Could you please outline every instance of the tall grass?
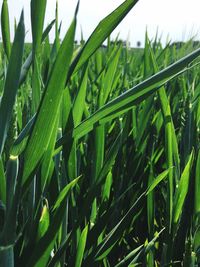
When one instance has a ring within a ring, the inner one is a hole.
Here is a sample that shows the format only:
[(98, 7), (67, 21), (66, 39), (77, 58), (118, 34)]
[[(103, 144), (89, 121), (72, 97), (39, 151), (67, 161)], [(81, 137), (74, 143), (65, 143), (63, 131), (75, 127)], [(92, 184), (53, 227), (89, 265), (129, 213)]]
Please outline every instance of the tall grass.
[[(60, 32), (57, 6), (54, 19), (45, 30), (44, 21), (47, 1), (30, 0), (33, 41), (30, 54), (25, 43), (24, 15), (23, 11), (15, 33), (14, 42), (10, 42), (10, 31), (8, 2), (4, 0), (2, 5), (1, 22), (3, 45), (1, 50), (0, 103), (0, 266), (49, 266), (73, 266), (77, 267), (114, 266), (198, 266), (200, 262), (199, 247), (200, 249), (199, 214), (200, 209), (199, 184), (200, 154), (199, 150), (200, 114), (200, 88), (199, 61), (200, 49), (195, 49), (192, 40), (179, 48), (168, 43), (164, 48), (158, 39), (150, 41), (146, 32), (145, 49), (134, 49), (126, 47), (118, 41), (110, 42), (111, 33), (138, 1), (127, 0), (108, 16), (102, 20), (86, 42), (81, 42), (80, 46), (74, 46), (74, 40), (79, 2), (76, 9), (73, 20), (62, 42), (59, 36)], [(49, 41), (49, 32), (55, 27), (55, 39), (52, 45)], [(107, 39), (107, 47), (100, 46)]]

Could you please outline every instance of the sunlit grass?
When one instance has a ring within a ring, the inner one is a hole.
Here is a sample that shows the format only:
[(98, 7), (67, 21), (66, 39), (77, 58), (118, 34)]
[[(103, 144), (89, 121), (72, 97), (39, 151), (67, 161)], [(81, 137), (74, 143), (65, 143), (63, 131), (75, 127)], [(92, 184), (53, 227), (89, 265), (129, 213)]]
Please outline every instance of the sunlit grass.
[[(192, 40), (178, 48), (168, 43), (164, 48), (158, 39), (150, 41), (146, 32), (144, 49), (137, 50), (125, 46), (117, 40), (111, 43), (109, 35), (138, 1), (127, 0), (114, 12), (102, 20), (86, 42), (82, 42), (78, 47), (74, 45), (78, 9), (77, 5), (73, 20), (62, 42), (59, 37), (60, 30), (57, 10), (55, 20), (44, 30), (44, 20), (47, 0), (31, 0), (31, 16), (33, 40), (31, 47), (24, 44), (25, 33), (24, 18), (27, 14), (22, 14), (15, 33), (14, 41), (11, 45), (10, 36), (9, 15), (7, 1), (3, 1), (1, 23), (3, 42), (0, 65), (0, 210), (0, 266), (70, 266), (74, 267), (165, 266), (198, 266), (200, 241), (199, 224), (200, 199), (199, 194), (199, 180), (200, 158), (199, 148), (200, 128), (200, 86), (199, 61), (200, 49), (195, 49)], [(52, 45), (49, 41), (49, 32), (55, 28), (55, 39)], [(107, 40), (106, 48), (100, 47)]]

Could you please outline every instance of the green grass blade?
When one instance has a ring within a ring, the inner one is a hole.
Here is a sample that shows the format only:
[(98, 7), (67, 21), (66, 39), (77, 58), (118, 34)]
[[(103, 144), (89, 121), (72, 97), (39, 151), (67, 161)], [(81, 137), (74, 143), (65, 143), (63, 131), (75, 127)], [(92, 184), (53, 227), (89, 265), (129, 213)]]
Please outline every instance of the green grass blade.
[(1, 24), (2, 38), (4, 49), (8, 59), (10, 58), (11, 49), (10, 32), (10, 28), (9, 13), (7, 0), (3, 0), (1, 14)]
[[(44, 153), (48, 146), (52, 133), (52, 125), (54, 125), (62, 98), (66, 75), (68, 71), (72, 56), (73, 52), (73, 48), (74, 40), (76, 25), (76, 17), (75, 17), (69, 29), (59, 50), (57, 58), (53, 68), (51, 77), (49, 81), (45, 90), (44, 95), (37, 114), (35, 122), (33, 126), (32, 132), (29, 138), (27, 146), (25, 152), (25, 159), (24, 168), (23, 179), (22, 183), (25, 184), (29, 176), (33, 171), (41, 159)], [(51, 113), (51, 116), (48, 114)]]
[[(147, 199), (147, 212), (148, 232), (148, 240), (149, 240), (153, 239), (155, 231), (155, 209), (156, 205), (155, 198), (156, 195), (154, 191), (153, 192), (154, 186), (157, 186), (160, 181), (165, 178), (162, 177), (162, 172), (155, 180), (154, 175), (154, 168), (153, 159), (151, 159), (149, 174), (148, 180)], [(149, 255), (147, 256), (148, 262), (146, 262), (148, 265), (150, 267), (154, 266), (154, 261), (155, 255), (154, 251), (150, 251)], [(152, 155), (154, 150), (154, 145), (153, 143), (152, 150)]]
[(88, 229), (88, 225), (87, 225), (82, 232), (80, 238), (77, 250), (76, 258), (74, 259), (76, 259), (75, 262), (75, 267), (81, 267), (83, 259), (84, 252), (86, 244)]
[(84, 110), (85, 99), (86, 95), (88, 75), (88, 68), (86, 68), (83, 73), (82, 82), (81, 80), (80, 88), (76, 96), (76, 98), (73, 105), (73, 114), (74, 124), (75, 128), (78, 124), (80, 124), (83, 114)]
[(132, 251), (121, 261), (116, 265), (114, 266), (116, 267), (127, 266), (128, 262), (131, 261), (132, 257), (134, 257), (136, 253), (137, 254), (143, 247), (143, 245), (140, 246)]
[(31, 24), (32, 28), (33, 46), (33, 54), (37, 53), (38, 48), (39, 49), (42, 39), (43, 28), (45, 15), (46, 7), (47, 0), (31, 0)]
[(21, 70), (22, 62), (24, 47), (25, 29), (24, 26), (24, 17), (23, 13), (22, 13), (18, 27), (15, 36), (10, 58), (6, 77), (3, 94), (0, 106), (0, 126), (1, 124), (0, 131), (0, 154), (2, 153), (7, 135), (12, 115), (15, 102), (15, 98), (17, 93), (17, 89), (18, 89)]
[[(30, 53), (26, 59), (22, 67), (20, 78), (20, 85), (22, 85), (26, 78), (29, 70), (31, 66), (33, 58), (33, 54), (31, 51)], [(43, 33), (42, 38), (42, 43), (45, 40), (52, 28), (55, 22), (55, 20), (53, 20), (46, 28)]]
[(45, 204), (42, 210), (41, 216), (39, 222), (37, 234), (37, 240), (41, 239), (45, 234), (47, 231), (49, 227), (50, 221), (49, 210), (47, 205)]
[(1, 184), (0, 189), (0, 199), (3, 203), (5, 206), (6, 202), (6, 178), (5, 176), (3, 163), (1, 157), (0, 159), (0, 186)]
[(177, 188), (175, 195), (174, 206), (174, 211), (173, 222), (175, 225), (177, 224), (179, 219), (182, 212), (183, 207), (186, 196), (188, 192), (189, 186), (189, 181), (191, 166), (192, 168), (193, 156), (194, 152), (192, 151), (190, 155), (187, 163), (185, 167), (181, 176), (180, 181)]
[(35, 116), (36, 118), (35, 114), (28, 122), (24, 127), (23, 129), (16, 140), (15, 141), (12, 148), (11, 149), (11, 155), (16, 156), (22, 153), (26, 146), (29, 135), (30, 132), (33, 125), (35, 121)]
[(50, 177), (51, 173), (52, 165), (54, 165), (53, 160), (53, 156), (54, 148), (56, 140), (56, 139), (58, 132), (59, 116), (60, 114), (58, 113), (57, 119), (54, 126), (53, 133), (49, 142), (49, 144), (47, 149), (45, 152), (44, 157), (42, 162), (41, 171), (41, 190), (44, 191), (45, 189), (46, 183), (49, 182)]
[(69, 75), (70, 77), (74, 70), (76, 71), (81, 68), (81, 67), (91, 56), (97, 49), (106, 39), (112, 32), (128, 13), (138, 1), (139, 0), (125, 0), (121, 5), (105, 18), (101, 21), (92, 34), (81, 50), (77, 56), (74, 60), (70, 68)]
[(13, 199), (15, 194), (16, 185), (16, 181), (18, 172), (18, 159), (17, 157), (13, 157), (11, 156), (9, 160), (8, 159), (6, 174), (6, 212), (9, 212), (13, 203)]
[(158, 184), (164, 179), (165, 179), (169, 172), (169, 170), (167, 170), (163, 171), (160, 175), (157, 176), (149, 187), (146, 193), (147, 196), (151, 191), (153, 191)]
[(63, 202), (63, 201), (66, 197), (66, 196), (71, 188), (72, 187), (80, 180), (80, 177), (79, 177), (75, 179), (68, 185), (64, 187), (66, 188), (63, 188), (59, 195), (58, 199), (56, 201), (52, 210), (54, 212), (60, 207)]
[(13, 267), (14, 265), (14, 244), (16, 240), (17, 217), (17, 213), (18, 205), (16, 197), (16, 180), (18, 173), (18, 159), (16, 158), (12, 159), (12, 157), (7, 164), (6, 177), (6, 213), (4, 225), (3, 230), (0, 236), (0, 241), (1, 245), (7, 247), (4, 251), (0, 252), (0, 258), (4, 264), (6, 263), (6, 265), (1, 265), (0, 266), (4, 266)]
[[(172, 169), (173, 163), (173, 145), (172, 141), (174, 136), (173, 135), (174, 130), (173, 121), (171, 115), (171, 110), (167, 95), (164, 86), (158, 90), (158, 92), (159, 100), (161, 104), (161, 108), (164, 121), (165, 125), (165, 137), (167, 165), (169, 169), (168, 180), (168, 189), (167, 210), (167, 217), (169, 229), (169, 233), (171, 231), (171, 227), (173, 212), (173, 202), (174, 184), (173, 167)], [(149, 48), (151, 57), (153, 64), (154, 72), (158, 72), (159, 69), (156, 60), (155, 56), (152, 49), (150, 45), (149, 44)]]
[(33, 64), (32, 85), (32, 113), (34, 114), (36, 111), (38, 107), (40, 100), (41, 91), (40, 74), (40, 56), (39, 58), (40, 51), (40, 47), (42, 39), (43, 28), (44, 24), (45, 13), (47, 0), (31, 0), (31, 23), (32, 29), (33, 49)]
[(108, 69), (107, 69), (103, 83), (103, 98), (102, 104), (105, 104), (107, 102), (110, 92), (111, 94), (113, 84), (117, 69), (120, 55), (121, 55), (121, 48), (122, 47), (118, 48), (118, 49), (111, 62), (109, 62)]
[(41, 95), (41, 83), (40, 70), (38, 58), (40, 58), (37, 56), (39, 55), (35, 56), (33, 64), (32, 84), (32, 114), (36, 114), (34, 113), (36, 112), (40, 101)]
[(195, 188), (194, 205), (194, 212), (195, 214), (199, 214), (200, 212), (200, 151), (199, 149), (196, 165), (195, 182)]

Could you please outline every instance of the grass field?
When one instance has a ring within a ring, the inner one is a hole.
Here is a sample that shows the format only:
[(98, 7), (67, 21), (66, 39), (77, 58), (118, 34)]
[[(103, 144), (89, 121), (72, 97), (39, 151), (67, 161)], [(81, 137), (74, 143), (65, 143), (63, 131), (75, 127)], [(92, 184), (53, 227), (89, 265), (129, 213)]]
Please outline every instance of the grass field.
[[(137, 2), (136, 0), (127, 0), (107, 17), (101, 21), (88, 40), (79, 46), (74, 45), (78, 7), (75, 12), (74, 18), (62, 42), (59, 37), (60, 28), (57, 10), (55, 18), (45, 30), (44, 25), (46, 0), (31, 0), (31, 16), (33, 41), (31, 45), (25, 45), (25, 31), (23, 11), (16, 27), (14, 42), (10, 42), (10, 29), (8, 3), (4, 0), (1, 13), (1, 24), (3, 43), (0, 54), (0, 267), (26, 266), (49, 267), (91, 267), (178, 266), (191, 267), (200, 265), (200, 152), (199, 148), (200, 134), (200, 81), (199, 62), (200, 48), (196, 47), (192, 40), (179, 47), (168, 43), (164, 48), (157, 37), (150, 41), (146, 32), (144, 49), (132, 49), (121, 44), (117, 40), (111, 43), (110, 34)], [(55, 31), (55, 40), (51, 45), (48, 37), (50, 31)], [(106, 39), (106, 47), (101, 47)]]

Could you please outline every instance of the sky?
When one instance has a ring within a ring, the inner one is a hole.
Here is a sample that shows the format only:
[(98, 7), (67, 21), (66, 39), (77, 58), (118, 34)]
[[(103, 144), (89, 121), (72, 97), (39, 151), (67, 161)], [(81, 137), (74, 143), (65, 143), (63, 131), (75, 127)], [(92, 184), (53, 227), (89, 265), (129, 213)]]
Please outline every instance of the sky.
[[(139, 40), (143, 45), (146, 28), (150, 39), (154, 38), (157, 32), (163, 43), (165, 43), (170, 40), (173, 41), (185, 41), (193, 37), (197, 40), (200, 35), (200, 0), (140, 0), (112, 34), (113, 40), (119, 33), (119, 38), (125, 40), (129, 40), (132, 46), (135, 46)], [(124, 1), (122, 0), (80, 0), (80, 4), (77, 27), (76, 39), (80, 41), (81, 29), (82, 28), (84, 39), (88, 38), (99, 22), (102, 19), (111, 12)], [(22, 8), (24, 8), (25, 14), (26, 36), (27, 41), (31, 41), (30, 10), (30, 0), (8, 0), (11, 23), (11, 30), (13, 36), (14, 18), (18, 21)], [(61, 37), (63, 37), (72, 20), (77, 1), (75, 0), (58, 0), (59, 10), (59, 20), (62, 21), (62, 26)], [(55, 10), (56, 0), (47, 0), (47, 7), (45, 21), (45, 25), (48, 25), (55, 16)], [(53, 32), (50, 37), (53, 41)], [(0, 0), (0, 5), (2, 4), (2, 0)]]

